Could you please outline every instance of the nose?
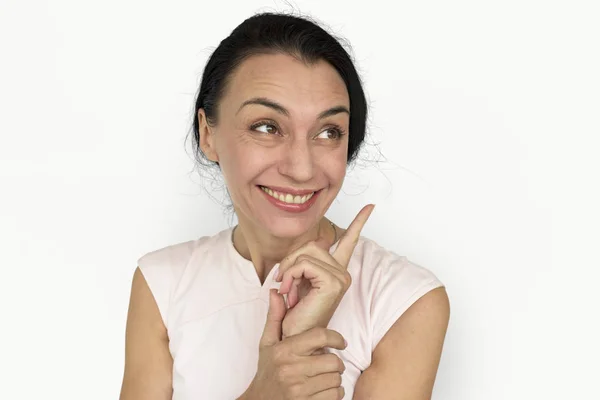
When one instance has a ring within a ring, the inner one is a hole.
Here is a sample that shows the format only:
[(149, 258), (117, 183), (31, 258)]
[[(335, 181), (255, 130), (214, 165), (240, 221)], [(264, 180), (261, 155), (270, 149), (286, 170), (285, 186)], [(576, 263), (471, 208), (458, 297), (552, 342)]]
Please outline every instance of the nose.
[(295, 137), (286, 144), (282, 152), (278, 170), (281, 174), (289, 177), (295, 181), (301, 182), (310, 180), (313, 176), (314, 170), (314, 159), (309, 141), (306, 137)]

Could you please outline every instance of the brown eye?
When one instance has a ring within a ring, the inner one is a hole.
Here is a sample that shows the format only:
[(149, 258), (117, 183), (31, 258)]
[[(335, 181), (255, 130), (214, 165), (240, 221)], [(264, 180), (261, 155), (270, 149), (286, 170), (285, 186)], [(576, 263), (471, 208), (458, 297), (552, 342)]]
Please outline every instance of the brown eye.
[[(332, 139), (334, 140), (339, 139), (342, 137), (343, 133), (339, 128), (332, 127), (327, 129), (326, 129), (320, 133), (316, 138)], [(325, 136), (322, 135), (325, 134)]]
[(260, 124), (256, 124), (251, 127), (252, 130), (256, 130), (263, 133), (272, 134), (277, 133), (277, 129), (275, 125), (268, 123), (258, 123)]

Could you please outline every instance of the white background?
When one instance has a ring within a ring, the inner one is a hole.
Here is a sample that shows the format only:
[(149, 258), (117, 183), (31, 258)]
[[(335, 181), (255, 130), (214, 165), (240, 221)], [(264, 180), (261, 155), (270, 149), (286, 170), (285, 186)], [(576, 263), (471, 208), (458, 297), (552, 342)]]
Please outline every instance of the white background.
[[(378, 205), (362, 233), (436, 273), (446, 283), (452, 304), (452, 317), (433, 399), (465, 400), (599, 398), (600, 318), (598, 293), (600, 237), (600, 120), (600, 14), (594, 1), (363, 1), (312, 1), (294, 2), (296, 8), (317, 18), (351, 42), (371, 105), (369, 146), (328, 214), (338, 224), (346, 227), (361, 206), (371, 201)], [(211, 51), (242, 20), (261, 10), (291, 10), (284, 2), (240, 1), (0, 1), (0, 355), (0, 399), (116, 399), (120, 389), (124, 357), (124, 333), (131, 278), (138, 257), (151, 250), (219, 231), (232, 223), (220, 206), (206, 196), (185, 142), (201, 72)]]

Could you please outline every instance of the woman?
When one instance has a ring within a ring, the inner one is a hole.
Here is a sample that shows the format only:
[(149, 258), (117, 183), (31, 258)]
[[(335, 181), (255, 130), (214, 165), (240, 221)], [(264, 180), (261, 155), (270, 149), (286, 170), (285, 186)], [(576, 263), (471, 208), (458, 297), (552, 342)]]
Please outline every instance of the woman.
[(239, 221), (235, 228), (151, 252), (141, 257), (134, 275), (127, 327), (125, 372), (121, 400), (218, 399), (430, 399), (449, 317), (448, 299), (442, 284), (431, 272), (359, 235), (374, 206), (366, 205), (346, 231), (323, 217), (342, 186), (348, 163), (354, 159), (364, 139), (367, 108), (360, 80), (347, 52), (332, 36), (311, 21), (286, 15), (259, 14), (243, 22), (217, 48), (206, 65), (196, 104), (193, 140), (199, 155), (220, 168)]

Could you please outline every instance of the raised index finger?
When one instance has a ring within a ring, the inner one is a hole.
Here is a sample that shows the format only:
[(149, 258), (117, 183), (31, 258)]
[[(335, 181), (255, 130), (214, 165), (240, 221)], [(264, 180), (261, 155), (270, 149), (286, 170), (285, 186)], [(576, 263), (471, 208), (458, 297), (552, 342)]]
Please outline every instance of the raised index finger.
[(352, 254), (360, 236), (361, 231), (368, 219), (375, 206), (374, 204), (369, 204), (362, 208), (343, 235), (339, 242), (338, 246), (332, 255), (340, 265), (347, 267)]

